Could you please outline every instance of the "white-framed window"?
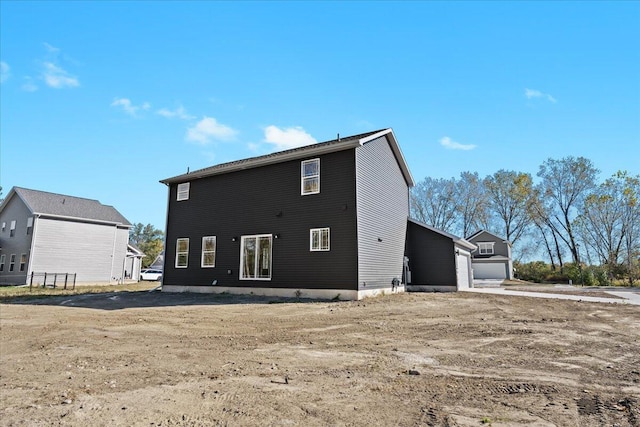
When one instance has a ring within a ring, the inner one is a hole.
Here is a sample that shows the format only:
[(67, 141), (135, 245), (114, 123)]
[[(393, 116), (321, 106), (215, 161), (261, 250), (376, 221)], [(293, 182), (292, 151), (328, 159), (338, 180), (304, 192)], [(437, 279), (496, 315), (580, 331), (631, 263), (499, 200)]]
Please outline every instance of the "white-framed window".
[(202, 239), (202, 246), (201, 267), (204, 268), (215, 267), (216, 245), (216, 236), (204, 236)]
[(272, 266), (272, 234), (262, 235), (242, 236), (241, 240), (240, 273), (240, 280), (271, 280)]
[(10, 260), (9, 271), (12, 272), (14, 271), (15, 262), (16, 260), (16, 256), (15, 254), (11, 254), (10, 256)]
[(176, 242), (176, 253), (175, 268), (187, 268), (188, 264), (189, 242), (189, 238), (179, 238)]
[(301, 194), (304, 195), (320, 193), (320, 158), (307, 160), (301, 162)]
[(310, 229), (310, 251), (330, 251), (330, 228), (318, 228), (316, 229)]
[(494, 254), (494, 242), (478, 242), (479, 253), (482, 255), (487, 255)]
[(33, 225), (33, 217), (28, 217), (27, 220), (27, 226), (26, 233), (27, 235), (31, 234), (32, 229)]
[(6, 222), (2, 222), (1, 231), (4, 232), (6, 228)]
[(190, 183), (188, 182), (184, 183), (178, 184), (177, 191), (177, 201), (189, 200)]
[(1, 256), (0, 254), (0, 272), (4, 271), (4, 269), (6, 257), (3, 253)]
[(14, 220), (12, 220), (10, 224), (10, 237), (13, 237), (15, 234), (16, 225), (16, 221)]
[(24, 272), (25, 271), (27, 256), (26, 254), (21, 254), (20, 261), (19, 270), (20, 272)]

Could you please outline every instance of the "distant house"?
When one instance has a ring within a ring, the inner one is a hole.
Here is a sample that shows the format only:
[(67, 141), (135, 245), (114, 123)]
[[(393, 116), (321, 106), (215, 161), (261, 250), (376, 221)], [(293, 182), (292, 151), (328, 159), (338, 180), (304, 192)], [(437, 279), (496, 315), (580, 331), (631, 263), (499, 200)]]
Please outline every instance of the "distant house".
[(32, 273), (67, 273), (76, 274), (76, 283), (114, 283), (125, 280), (125, 274), (135, 280), (139, 275), (139, 263), (134, 260), (139, 256), (134, 248), (128, 245), (129, 230), (131, 225), (114, 207), (102, 205), (99, 201), (17, 187), (13, 187), (0, 206), (0, 284), (27, 284)]
[(471, 257), (471, 252), (476, 249), (475, 245), (464, 239), (414, 220), (409, 220), (408, 227), (407, 247), (406, 252), (409, 259), (411, 276), (407, 290), (412, 291), (453, 291), (473, 287), (473, 275)]
[(142, 260), (145, 255), (137, 246), (132, 243), (128, 243), (127, 248), (127, 252), (125, 262), (124, 277), (125, 281), (140, 281), (140, 275), (142, 264)]
[(513, 279), (513, 269), (511, 253), (511, 243), (508, 241), (485, 230), (480, 230), (466, 239), (474, 244), (479, 248), (472, 253), (472, 262), (475, 279)]

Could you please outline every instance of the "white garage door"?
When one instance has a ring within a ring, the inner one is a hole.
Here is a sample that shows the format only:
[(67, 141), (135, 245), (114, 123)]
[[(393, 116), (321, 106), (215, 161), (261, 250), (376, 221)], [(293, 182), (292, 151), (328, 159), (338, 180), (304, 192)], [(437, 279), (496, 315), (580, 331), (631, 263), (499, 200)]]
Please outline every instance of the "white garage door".
[(473, 267), (474, 275), (474, 279), (507, 279), (506, 268), (505, 264), (501, 263), (474, 263)]
[(470, 288), (470, 274), (469, 270), (470, 260), (470, 256), (463, 253), (456, 254), (457, 280), (457, 289), (466, 289)]

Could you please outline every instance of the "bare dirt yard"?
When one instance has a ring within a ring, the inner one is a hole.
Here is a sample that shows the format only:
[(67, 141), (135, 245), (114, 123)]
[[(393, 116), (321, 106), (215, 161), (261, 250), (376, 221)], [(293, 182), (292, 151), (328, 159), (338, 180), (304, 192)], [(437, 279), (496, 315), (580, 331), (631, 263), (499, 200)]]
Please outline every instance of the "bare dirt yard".
[(139, 291), (9, 300), (0, 305), (0, 426), (283, 426), (640, 426), (640, 308), (636, 306), (467, 293), (445, 294), (399, 294), (355, 302), (309, 302), (246, 297), (162, 293)]

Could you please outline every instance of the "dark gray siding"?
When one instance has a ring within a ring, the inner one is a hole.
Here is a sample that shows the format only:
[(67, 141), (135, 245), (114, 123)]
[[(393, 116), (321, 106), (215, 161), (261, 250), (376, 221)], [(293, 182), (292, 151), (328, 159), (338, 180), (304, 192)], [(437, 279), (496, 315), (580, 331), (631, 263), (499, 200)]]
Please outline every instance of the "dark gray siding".
[(449, 238), (412, 222), (408, 222), (406, 253), (409, 258), (409, 265), (411, 273), (411, 285), (452, 286), (456, 286), (457, 281), (456, 274), (455, 253), (453, 241)]
[[(191, 181), (189, 200), (176, 202), (176, 183), (170, 186), (163, 285), (190, 286), (211, 286), (215, 279), (219, 286), (357, 290), (357, 264), (354, 150), (346, 150), (320, 156), (320, 194), (301, 196), (300, 165), (302, 159), (198, 179)], [(278, 234), (279, 238), (273, 240), (272, 280), (239, 280), (240, 249), (240, 236), (255, 234)], [(309, 230), (322, 227), (331, 227), (331, 250), (327, 252), (310, 252), (309, 247)], [(217, 236), (216, 264), (214, 268), (201, 268), (201, 248), (203, 236)], [(176, 242), (178, 238), (190, 238), (188, 268), (175, 269)]]
[(383, 136), (356, 148), (356, 187), (358, 226), (358, 252), (359, 290), (366, 290), (390, 287), (394, 278), (402, 279), (403, 261), (408, 210), (408, 185), (385, 136)]
[[(27, 235), (27, 218), (31, 216), (31, 213), (22, 201), (17, 195), (13, 195), (0, 214), (0, 225), (5, 222), (6, 226), (4, 231), (0, 231), (0, 255), (5, 254), (5, 265), (3, 270), (0, 274), (0, 284), (22, 284), (26, 283), (26, 279), (30, 254), (31, 240), (33, 233)], [(20, 258), (22, 254), (27, 254), (27, 263), (24, 268), (24, 271), (20, 272)], [(9, 271), (11, 254), (16, 254), (16, 260), (13, 272)], [(15, 220), (16, 222), (16, 229), (13, 237), (10, 237), (10, 224)]]
[(494, 254), (484, 255), (479, 253), (479, 249), (473, 252), (473, 258), (488, 258), (495, 255), (502, 255), (506, 257), (510, 257), (510, 252), (507, 244), (503, 239), (486, 232), (482, 232), (469, 241), (477, 245), (480, 242), (494, 242)]

